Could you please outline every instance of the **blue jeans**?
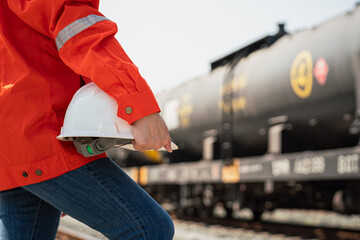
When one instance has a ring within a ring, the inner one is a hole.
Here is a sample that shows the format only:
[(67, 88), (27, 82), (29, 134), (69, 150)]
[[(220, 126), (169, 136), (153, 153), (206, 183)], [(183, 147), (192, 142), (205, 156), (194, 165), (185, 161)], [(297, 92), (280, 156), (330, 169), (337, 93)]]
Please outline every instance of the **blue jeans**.
[(171, 240), (174, 233), (174, 227), (171, 219), (167, 213), (140, 187), (130, 178), (110, 159), (104, 158), (93, 162), (73, 171), (47, 181), (22, 187), (0, 192), (0, 240), (46, 240), (55, 239), (61, 211), (100, 232), (110, 239), (135, 240)]

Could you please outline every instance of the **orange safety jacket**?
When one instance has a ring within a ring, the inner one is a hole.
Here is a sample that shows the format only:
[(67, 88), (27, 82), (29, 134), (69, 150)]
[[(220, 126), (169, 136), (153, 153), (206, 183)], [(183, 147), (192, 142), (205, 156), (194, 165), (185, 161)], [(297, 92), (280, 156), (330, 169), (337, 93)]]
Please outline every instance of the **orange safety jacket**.
[[(90, 79), (118, 102), (118, 116), (126, 120), (130, 124), (142, 117), (160, 111), (159, 107), (152, 92), (146, 82), (141, 76), (137, 68), (126, 54), (114, 36), (117, 31), (117, 25), (105, 17), (98, 11), (99, 0), (2, 0), (0, 4), (0, 150), (1, 154), (0, 163), (0, 191), (39, 182), (53, 178), (86, 164), (105, 155), (90, 158), (86, 158), (78, 154), (72, 142), (61, 142), (55, 138), (60, 132), (67, 107), (73, 95), (81, 87), (81, 78)], [(131, 107), (133, 111), (125, 111), (126, 107)]]

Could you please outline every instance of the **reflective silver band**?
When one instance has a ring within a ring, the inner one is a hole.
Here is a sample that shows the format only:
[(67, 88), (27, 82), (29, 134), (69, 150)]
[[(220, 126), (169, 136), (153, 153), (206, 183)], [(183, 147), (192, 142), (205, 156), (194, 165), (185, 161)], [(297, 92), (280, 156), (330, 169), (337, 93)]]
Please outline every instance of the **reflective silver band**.
[(97, 23), (108, 19), (102, 16), (96, 15), (88, 15), (87, 17), (81, 18), (71, 23), (59, 32), (55, 40), (56, 44), (58, 50), (60, 50), (67, 41), (79, 33)]

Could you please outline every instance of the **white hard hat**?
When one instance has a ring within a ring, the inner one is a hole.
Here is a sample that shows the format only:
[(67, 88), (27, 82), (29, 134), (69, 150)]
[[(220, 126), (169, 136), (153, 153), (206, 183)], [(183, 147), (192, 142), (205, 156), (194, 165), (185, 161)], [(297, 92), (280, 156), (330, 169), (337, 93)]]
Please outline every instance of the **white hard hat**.
[[(101, 153), (114, 146), (117, 147), (122, 147), (133, 150), (132, 141), (134, 138), (131, 130), (131, 126), (124, 120), (117, 116), (117, 108), (118, 108), (116, 100), (107, 94), (93, 83), (89, 83), (80, 88), (73, 97), (66, 111), (63, 128), (61, 128), (61, 132), (57, 139), (65, 141), (70, 140), (74, 141), (74, 143), (79, 153), (83, 154), (85, 156), (93, 156)], [(177, 149), (176, 145), (172, 143), (172, 148)], [(165, 150), (164, 148), (159, 150)]]

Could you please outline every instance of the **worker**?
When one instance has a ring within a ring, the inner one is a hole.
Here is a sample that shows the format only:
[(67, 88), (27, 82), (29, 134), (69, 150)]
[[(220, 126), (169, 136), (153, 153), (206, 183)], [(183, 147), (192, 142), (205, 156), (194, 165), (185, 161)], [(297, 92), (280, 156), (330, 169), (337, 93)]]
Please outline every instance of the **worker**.
[(171, 153), (171, 139), (166, 125), (159, 114), (160, 109), (151, 90), (114, 36), (117, 31), (116, 24), (101, 14), (98, 10), (99, 0), (0, 0), (0, 152), (0, 240), (44, 240), (55, 239), (61, 211), (100, 232), (110, 239), (134, 239), (163, 240), (172, 239), (174, 231), (173, 224), (167, 213), (144, 191), (134, 182), (110, 159), (104, 154), (93, 157), (85, 157), (78, 153), (72, 142), (61, 141), (57, 140), (67, 107), (76, 91), (84, 84), (93, 82), (117, 102), (117, 116), (131, 124), (134, 137), (134, 148), (140, 151), (164, 147)]

